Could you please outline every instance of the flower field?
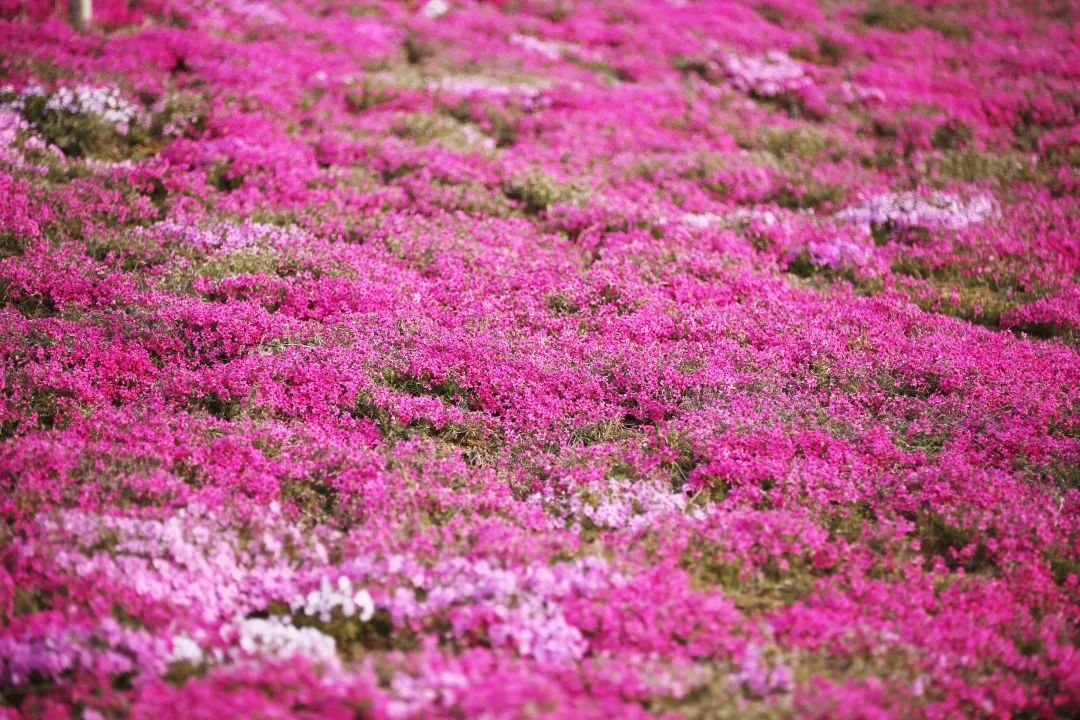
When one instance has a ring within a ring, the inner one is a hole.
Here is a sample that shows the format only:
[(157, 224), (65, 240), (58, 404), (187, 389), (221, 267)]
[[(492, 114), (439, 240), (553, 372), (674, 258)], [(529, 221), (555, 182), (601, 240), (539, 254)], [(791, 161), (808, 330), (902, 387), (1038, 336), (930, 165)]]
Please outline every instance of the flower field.
[(1080, 12), (1069, 0), (858, 1), (571, 0), (95, 0), (93, 25), (78, 33), (52, 0), (0, 0), (0, 718), (729, 719), (1078, 718), (1080, 706)]

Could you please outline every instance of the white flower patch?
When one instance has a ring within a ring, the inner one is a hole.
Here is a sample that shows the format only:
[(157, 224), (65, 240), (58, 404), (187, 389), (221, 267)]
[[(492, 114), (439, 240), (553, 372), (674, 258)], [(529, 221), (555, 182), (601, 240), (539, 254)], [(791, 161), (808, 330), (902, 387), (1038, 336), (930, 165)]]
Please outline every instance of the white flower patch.
[(782, 51), (770, 51), (760, 56), (744, 56), (730, 55), (725, 58), (723, 63), (733, 86), (740, 91), (761, 97), (774, 97), (803, 88), (811, 82), (800, 64)]
[(234, 653), (235, 657), (258, 656), (281, 660), (286, 660), (297, 656), (304, 657), (317, 664), (333, 668), (339, 667), (340, 662), (338, 658), (335, 639), (314, 628), (297, 628), (286, 618), (275, 616), (268, 618), (250, 618), (242, 620), (239, 625), (238, 653)]
[(55, 678), (73, 669), (90, 669), (107, 674), (142, 673), (159, 676), (166, 669), (169, 654), (167, 641), (155, 636), (145, 629), (124, 627), (111, 617), (105, 617), (99, 624), (89, 627), (66, 627), (58, 620), (50, 621), (43, 627), (34, 627), (0, 637), (0, 685), (19, 686), (31, 681), (35, 677)]
[(250, 21), (259, 22), (270, 25), (281, 24), (286, 21), (285, 16), (270, 3), (261, 1), (251, 2), (247, 0), (231, 0), (226, 4), (230, 10)]
[(173, 637), (172, 644), (172, 651), (169, 658), (170, 663), (175, 662), (185, 662), (195, 665), (201, 664), (204, 660), (204, 654), (200, 645), (186, 633)]
[[(40, 174), (48, 173), (48, 165), (33, 165), (24, 158), (23, 152), (43, 151), (52, 153), (60, 158), (64, 158), (62, 152), (54, 146), (47, 145), (39, 136), (32, 134), (30, 125), (18, 112), (0, 102), (0, 163), (4, 163), (20, 169), (30, 169)], [(4, 91), (0, 90), (0, 96)]]
[(958, 229), (993, 218), (998, 214), (997, 204), (989, 195), (978, 195), (966, 200), (952, 194), (941, 192), (922, 194), (909, 192), (885, 193), (866, 198), (860, 204), (847, 208), (836, 215), (838, 219), (852, 223), (865, 225), (867, 228), (889, 224), (899, 227), (942, 227)]
[(296, 226), (279, 226), (247, 220), (241, 223), (221, 223), (203, 227), (178, 220), (163, 220), (145, 228), (137, 228), (136, 233), (148, 235), (153, 240), (165, 238), (203, 252), (219, 252), (225, 254), (251, 249), (265, 248), (284, 249), (296, 247), (312, 237)]
[(87, 115), (97, 115), (115, 128), (120, 134), (127, 134), (132, 121), (136, 119), (138, 112), (136, 107), (126, 101), (115, 89), (82, 85), (71, 88), (63, 87), (57, 89), (46, 102), (45, 109)]
[(739, 208), (727, 213), (686, 213), (678, 219), (685, 226), (696, 229), (703, 229), (714, 226), (727, 227), (736, 227), (753, 222), (757, 222), (767, 227), (775, 225), (778, 221), (778, 216), (774, 211), (752, 208)]
[(138, 108), (126, 100), (117, 89), (83, 84), (72, 87), (60, 87), (50, 93), (37, 84), (24, 87), (21, 91), (17, 91), (11, 86), (0, 87), (0, 98), (8, 98), (0, 101), (0, 108), (6, 108), (24, 114), (31, 100), (45, 98), (44, 110), (75, 115), (91, 115), (99, 117), (121, 134), (127, 134), (131, 125), (138, 117)]
[(587, 520), (597, 527), (612, 529), (627, 529), (636, 532), (653, 526), (661, 515), (680, 514), (686, 512), (688, 500), (683, 494), (671, 492), (658, 484), (646, 481), (614, 480), (591, 485), (572, 497), (570, 501), (570, 514), (578, 523)]
[(510, 38), (510, 43), (518, 46), (552, 60), (556, 60), (560, 59), (564, 50), (564, 45), (557, 42), (542, 40), (533, 36), (518, 34), (514, 33)]
[(432, 708), (453, 708), (471, 685), (467, 676), (459, 672), (444, 669), (436, 670), (432, 669), (419, 676), (415, 676), (403, 671), (396, 672), (391, 681), (391, 689), (395, 697), (388, 703), (387, 710), (390, 717), (396, 719), (422, 717), (424, 713)]
[(512, 645), (521, 656), (531, 657), (544, 664), (564, 664), (581, 658), (587, 648), (587, 643), (580, 630), (567, 622), (561, 610), (556, 604), (533, 596), (524, 598), (512, 609), (502, 605), (494, 607), (494, 614), (500, 619), (490, 626), (489, 635), (494, 645)]
[(447, 14), (450, 10), (450, 4), (445, 0), (428, 0), (421, 9), (421, 14), (430, 19), (437, 19)]
[(309, 616), (318, 616), (324, 622), (329, 622), (333, 611), (339, 609), (345, 617), (358, 616), (361, 621), (366, 622), (373, 617), (375, 609), (373, 600), (367, 589), (353, 589), (351, 579), (341, 576), (335, 586), (324, 577), (318, 589), (297, 597), (289, 606), (295, 612), (301, 612)]
[(455, 632), (467, 632), (470, 624), (482, 617), (494, 645), (513, 647), (520, 655), (551, 663), (564, 663), (580, 659), (588, 649), (588, 643), (581, 632), (565, 616), (561, 601), (570, 596), (590, 596), (627, 582), (621, 574), (611, 571), (606, 560), (600, 557), (584, 557), (567, 562), (516, 569), (504, 568), (483, 559), (452, 558), (425, 570), (408, 556), (392, 556), (384, 561), (368, 565), (366, 572), (384, 577), (388, 574), (397, 575), (408, 582), (396, 588), (388, 599), (388, 608), (396, 623), (425, 618), (435, 614), (460, 612), (455, 621)]
[(879, 88), (864, 86), (847, 81), (843, 81), (840, 86), (841, 95), (845, 103), (852, 104), (859, 102), (867, 104), (877, 103), (885, 101), (886, 97), (885, 93)]
[(872, 254), (870, 250), (856, 242), (846, 239), (837, 237), (826, 241), (812, 241), (806, 245), (806, 250), (813, 265), (826, 268), (859, 267), (866, 265)]
[(6, 108), (0, 108), (0, 148), (8, 149), (14, 146), (20, 132), (24, 132), (29, 130), (29, 125), (18, 113)]
[(698, 229), (704, 229), (720, 220), (722, 216), (712, 213), (686, 213), (681, 218), (681, 223), (687, 226)]
[(448, 76), (435, 80), (431, 80), (428, 84), (428, 89), (432, 91), (443, 91), (454, 94), (465, 95), (476, 93), (484, 93), (505, 96), (510, 95), (530, 98), (539, 95), (542, 88), (524, 83), (506, 83), (481, 76)]
[[(85, 575), (97, 575), (148, 600), (196, 608), (206, 622), (225, 621), (263, 607), (274, 598), (294, 596), (307, 573), (286, 555), (281, 545), (285, 542), (311, 553), (304, 536), (296, 527), (282, 522), (278, 507), (264, 521), (262, 536), (273, 535), (276, 541), (268, 547), (246, 543), (226, 518), (193, 505), (163, 520), (96, 515), (73, 510), (39, 516), (38, 524), (50, 543), (39, 551), (51, 553), (57, 566)], [(90, 551), (105, 538), (112, 544), (106, 551)], [(63, 548), (50, 544), (63, 542)]]

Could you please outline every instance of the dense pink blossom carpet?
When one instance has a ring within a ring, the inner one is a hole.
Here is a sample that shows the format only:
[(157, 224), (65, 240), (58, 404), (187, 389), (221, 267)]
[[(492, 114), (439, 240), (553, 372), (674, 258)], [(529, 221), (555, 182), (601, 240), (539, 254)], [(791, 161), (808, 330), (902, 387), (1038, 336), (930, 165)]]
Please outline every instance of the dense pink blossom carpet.
[(665, 1), (95, 0), (92, 26), (74, 32), (62, 1), (0, 0), (0, 718), (315, 718), (1066, 719), (1080, 712), (1080, 16), (1069, 0)]

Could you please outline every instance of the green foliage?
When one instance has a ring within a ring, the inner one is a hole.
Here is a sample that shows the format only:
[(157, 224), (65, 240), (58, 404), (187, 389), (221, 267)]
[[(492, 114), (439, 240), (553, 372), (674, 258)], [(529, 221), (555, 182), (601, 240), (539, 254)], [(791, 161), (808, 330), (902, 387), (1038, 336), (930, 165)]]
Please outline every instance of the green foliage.
[(661, 438), (661, 447), (674, 456), (672, 460), (667, 463), (666, 468), (669, 474), (673, 491), (677, 492), (682, 491), (691, 473), (701, 460), (695, 453), (692, 442), (686, 433), (675, 430), (668, 430)]
[(628, 429), (621, 420), (607, 420), (589, 424), (575, 429), (570, 434), (568, 443), (572, 445), (593, 445), (617, 441), (628, 437)]
[[(29, 94), (22, 96), (21, 113), (34, 130), (48, 143), (54, 145), (70, 158), (94, 158), (109, 161), (116, 161), (131, 158), (138, 159), (156, 153), (171, 135), (197, 135), (203, 133), (206, 124), (205, 101), (192, 94), (182, 93), (166, 98), (158, 109), (141, 120), (136, 118), (124, 132), (98, 115), (47, 107), (51, 96), (43, 94)], [(13, 97), (11, 93), (0, 93), (0, 101), (11, 101)], [(63, 172), (75, 172), (69, 168)], [(50, 158), (44, 157), (47, 165)]]
[(107, 263), (125, 272), (133, 272), (150, 269), (167, 264), (173, 259), (173, 252), (169, 249), (156, 244), (148, 243), (130, 233), (124, 232), (112, 232), (98, 235), (86, 239), (87, 253), (96, 261)]
[(197, 664), (186, 660), (181, 660), (170, 663), (163, 676), (166, 681), (176, 686), (182, 686), (190, 680), (204, 676), (209, 671), (210, 667), (206, 662)]
[[(415, 419), (406, 424), (401, 423), (388, 408), (376, 402), (370, 393), (360, 393), (354, 405), (346, 411), (354, 417), (368, 419), (374, 422), (383, 436), (392, 442), (417, 437), (430, 438), (438, 446), (460, 455), (471, 464), (482, 464), (494, 456), (502, 446), (502, 439), (497, 434), (486, 430), (478, 424), (467, 422), (460, 423), (448, 422), (436, 427), (431, 421), (424, 419)], [(381, 384), (415, 397), (424, 396), (435, 396), (448, 405), (455, 405), (466, 410), (474, 410), (476, 406), (475, 395), (451, 378), (435, 381), (429, 377), (418, 377), (386, 369), (379, 378)]]
[(168, 97), (162, 104), (160, 109), (151, 116), (148, 130), (151, 138), (161, 140), (170, 135), (199, 136), (205, 131), (207, 121), (206, 100), (192, 93), (180, 93)]
[(407, 63), (411, 65), (422, 65), (431, 57), (435, 54), (435, 49), (430, 44), (425, 42), (415, 33), (410, 31), (407, 35), (403, 43), (403, 50)]
[(539, 170), (528, 174), (515, 177), (504, 183), (503, 192), (509, 198), (523, 203), (525, 211), (531, 214), (537, 214), (547, 210), (551, 206), (558, 203), (571, 202), (582, 194), (579, 189), (572, 185), (559, 183), (552, 175)]
[(233, 169), (233, 164), (231, 159), (221, 159), (213, 162), (210, 167), (208, 173), (208, 183), (219, 191), (226, 192), (230, 192), (237, 189), (243, 185), (244, 181), (244, 175)]
[(377, 608), (373, 616), (366, 622), (356, 615), (346, 616), (340, 608), (335, 608), (326, 620), (318, 616), (310, 616), (300, 612), (291, 613), (288, 607), (281, 603), (272, 603), (267, 612), (276, 615), (289, 615), (294, 625), (301, 628), (309, 627), (334, 638), (339, 654), (350, 660), (356, 660), (373, 651), (406, 650), (416, 649), (418, 642), (415, 633), (407, 627), (395, 627), (390, 612), (383, 608)]
[(823, 183), (813, 179), (807, 179), (801, 182), (790, 182), (780, 189), (772, 199), (780, 206), (792, 210), (828, 210), (838, 206), (842, 201), (845, 195), (844, 187)]
[(21, 255), (24, 250), (24, 244), (15, 232), (9, 231), (0, 231), (0, 261), (6, 258)]
[(782, 9), (774, 5), (767, 3), (756, 5), (754, 9), (763, 19), (774, 25), (782, 25), (787, 16)]
[(969, 182), (992, 180), (1002, 187), (1018, 181), (1029, 181), (1034, 179), (1034, 171), (1030, 164), (1023, 156), (1016, 154), (1002, 154), (980, 151), (969, 148), (945, 153), (937, 163), (937, 167), (943, 174)]
[[(296, 253), (292, 253), (271, 247), (257, 245), (221, 254), (199, 256), (188, 252), (187, 262), (176, 262), (158, 281), (161, 288), (174, 292), (190, 292), (193, 281), (200, 277), (216, 281), (240, 275), (262, 275), (284, 277), (291, 277), (303, 272), (332, 275), (333, 271), (325, 266), (321, 267)], [(141, 256), (137, 251), (131, 256), (136, 263), (142, 258), (162, 260), (161, 256), (145, 253)]]
[(954, 121), (950, 121), (937, 126), (931, 138), (931, 143), (934, 148), (945, 150), (951, 150), (961, 148), (968, 144), (972, 137), (972, 130), (966, 124)]
[(240, 416), (243, 409), (243, 402), (233, 399), (225, 400), (217, 392), (211, 392), (205, 395), (195, 398), (189, 403), (190, 409), (201, 410), (218, 419), (230, 421)]
[(440, 111), (462, 124), (470, 123), (478, 127), (495, 141), (496, 147), (509, 147), (517, 140), (517, 122), (521, 114), (520, 109), (504, 106), (491, 102), (481, 102), (463, 99), (455, 103), (440, 105)]
[(426, 144), (434, 140), (441, 140), (449, 142), (452, 146), (467, 147), (468, 141), (463, 135), (461, 125), (450, 118), (437, 114), (418, 112), (403, 115), (392, 126), (391, 131), (398, 137), (410, 139), (420, 144)]
[(916, 6), (901, 2), (895, 2), (891, 0), (873, 0), (861, 16), (862, 21), (869, 26), (882, 28), (897, 32), (907, 32), (923, 27), (934, 29), (952, 40), (966, 40), (970, 38), (970, 30), (967, 26), (928, 12)]
[(339, 516), (339, 501), (337, 489), (316, 478), (286, 478), (280, 486), (280, 493), (283, 504), (295, 507), (299, 512), (302, 519), (313, 524), (326, 523)]
[[(1013, 325), (1009, 328), (1013, 331), (1026, 334), (1032, 337), (1044, 339), (1059, 338), (1067, 345), (1076, 349), (1080, 340), (1080, 335), (1072, 327), (1046, 322), (1026, 322)], [(1071, 478), (1080, 474), (1080, 470), (1074, 469), (1073, 472), (1068, 473)]]
[(837, 66), (847, 57), (849, 50), (840, 41), (824, 35), (819, 35), (817, 39), (818, 63), (833, 66)]
[(770, 127), (761, 132), (755, 145), (771, 153), (781, 160), (791, 157), (802, 159), (812, 159), (828, 149), (834, 146), (833, 140), (825, 133), (811, 126), (797, 126), (793, 127)]
[(553, 294), (546, 298), (547, 307), (554, 313), (559, 316), (573, 315), (579, 313), (581, 308), (564, 296), (557, 294)]
[(851, 544), (861, 540), (866, 527), (875, 523), (877, 519), (876, 514), (869, 502), (860, 501), (850, 505), (830, 507), (823, 515), (823, 525), (829, 531), (830, 539), (842, 538)]
[(379, 429), (382, 435), (386, 437), (392, 437), (398, 434), (398, 426), (388, 409), (376, 403), (368, 393), (364, 392), (359, 395), (351, 408), (347, 409), (348, 414), (355, 418), (372, 420)]
[(117, 132), (116, 128), (97, 115), (77, 113), (47, 108), (49, 96), (32, 94), (25, 97), (22, 114), (45, 141), (58, 147), (69, 157), (97, 157), (105, 159), (118, 159), (124, 156), (126, 147), (129, 143), (128, 138)]
[(444, 403), (469, 407), (475, 405), (471, 391), (461, 385), (453, 377), (446, 377), (438, 381), (429, 375), (417, 376), (387, 368), (382, 373), (379, 379), (381, 384), (415, 397), (428, 396), (433, 396), (441, 399)]
[(384, 104), (394, 99), (398, 94), (395, 88), (373, 78), (365, 78), (359, 92), (351, 91), (346, 94), (345, 99), (347, 107), (353, 112), (360, 113), (365, 112), (379, 105)]
[[(977, 529), (954, 524), (938, 513), (931, 511), (924, 511), (916, 517), (915, 534), (920, 543), (920, 550), (926, 559), (928, 564), (934, 557), (941, 557), (949, 569), (954, 570), (961, 568), (969, 572), (982, 572), (994, 570), (997, 565), (983, 539), (985, 534)], [(961, 559), (957, 554), (973, 545), (974, 550)]]
[(624, 69), (600, 60), (583, 58), (573, 53), (565, 53), (564, 59), (581, 67), (590, 71), (597, 73), (605, 78), (609, 83), (620, 82), (634, 82), (633, 76)]
[(54, 603), (68, 593), (65, 587), (59, 587), (53, 592), (40, 589), (33, 589), (21, 587), (15, 587), (11, 603), (10, 617), (1, 616), (6, 622), (11, 620), (35, 613), (46, 611), (54, 607)]
[(978, 266), (973, 268), (961, 263), (937, 266), (930, 265), (915, 257), (900, 257), (892, 263), (892, 271), (898, 275), (913, 279), (917, 282), (901, 283), (901, 289), (906, 290), (914, 302), (926, 311), (945, 314), (996, 329), (1000, 327), (1000, 319), (1003, 314), (1035, 299), (1044, 293), (1045, 289), (1030, 287), (1019, 279), (1015, 271), (1003, 264), (993, 267)]
[(1080, 557), (1062, 551), (1057, 549), (1051, 549), (1044, 553), (1054, 580), (1059, 585), (1064, 587), (1070, 576), (1075, 576), (1080, 579)]
[(702, 588), (721, 587), (736, 606), (743, 612), (753, 614), (772, 610), (789, 605), (810, 593), (818, 575), (802, 558), (788, 558), (788, 567), (784, 568), (776, 558), (771, 558), (760, 567), (748, 566), (741, 562), (724, 560), (714, 547), (694, 545), (685, 549), (680, 565), (689, 573), (694, 586)]

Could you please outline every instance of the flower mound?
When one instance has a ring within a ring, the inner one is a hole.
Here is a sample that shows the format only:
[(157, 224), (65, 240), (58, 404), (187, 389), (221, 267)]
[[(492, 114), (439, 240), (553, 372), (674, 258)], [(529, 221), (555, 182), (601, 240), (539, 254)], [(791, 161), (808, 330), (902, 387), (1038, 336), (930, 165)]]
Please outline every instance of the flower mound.
[(1059, 2), (815, 2), (347, 0), (96, 0), (93, 26), (76, 33), (50, 1), (0, 2), (0, 718), (315, 718), (1063, 718), (1080, 716), (1080, 71), (1074, 16)]

